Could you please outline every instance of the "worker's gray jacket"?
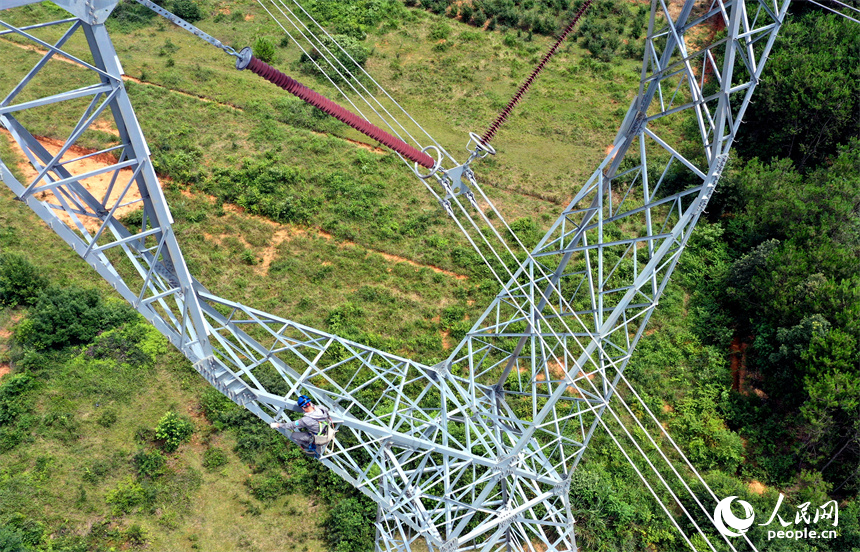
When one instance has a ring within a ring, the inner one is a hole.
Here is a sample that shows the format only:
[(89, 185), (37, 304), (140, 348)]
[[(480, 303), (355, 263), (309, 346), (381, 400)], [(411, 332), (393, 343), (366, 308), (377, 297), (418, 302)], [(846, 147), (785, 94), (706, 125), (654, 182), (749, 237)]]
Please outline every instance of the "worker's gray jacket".
[(298, 421), (296, 423), (297, 428), (300, 430), (304, 429), (314, 436), (320, 433), (320, 423), (329, 419), (329, 411), (325, 408), (314, 404), (314, 410), (309, 413), (305, 413), (303, 417)]

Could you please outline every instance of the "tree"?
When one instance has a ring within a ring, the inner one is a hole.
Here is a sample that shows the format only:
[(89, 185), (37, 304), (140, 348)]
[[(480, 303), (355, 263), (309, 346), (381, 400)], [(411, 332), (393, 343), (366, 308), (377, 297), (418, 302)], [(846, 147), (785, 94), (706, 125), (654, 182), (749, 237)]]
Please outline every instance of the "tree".
[(817, 167), (833, 153), (837, 145), (843, 144), (851, 137), (860, 137), (860, 35), (855, 24), (837, 16), (815, 12), (809, 12), (785, 24), (769, 59), (756, 94), (755, 105), (746, 112), (744, 131), (734, 147), (745, 158), (757, 157), (768, 161), (775, 157), (791, 158), (801, 169)]

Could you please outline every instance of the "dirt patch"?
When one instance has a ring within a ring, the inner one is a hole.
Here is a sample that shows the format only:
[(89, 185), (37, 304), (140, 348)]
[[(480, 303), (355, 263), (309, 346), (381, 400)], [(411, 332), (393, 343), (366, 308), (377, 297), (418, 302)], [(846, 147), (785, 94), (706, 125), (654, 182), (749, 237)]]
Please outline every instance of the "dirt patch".
[(387, 153), (387, 150), (380, 147), (375, 147), (370, 144), (348, 138), (343, 138), (348, 142), (358, 146), (362, 148), (377, 154), (383, 154)]
[(443, 348), (446, 350), (451, 349), (452, 345), (450, 338), (450, 332), (447, 330), (443, 330), (445, 331), (441, 331), (442, 341)]
[(4, 327), (0, 328), (0, 339), (8, 339), (12, 334), (11, 328), (15, 326), (24, 316), (21, 312), (14, 312), (11, 316), (8, 322)]
[(767, 488), (764, 484), (756, 480), (754, 480), (749, 483), (748, 487), (750, 491), (758, 495), (763, 495)]
[(97, 119), (91, 126), (90, 129), (101, 131), (119, 137), (119, 132), (116, 127), (113, 121), (110, 121), (101, 119)]
[[(64, 166), (74, 174), (81, 174), (103, 168), (117, 162), (110, 154), (102, 154), (82, 159), (77, 158), (94, 153), (94, 151), (72, 145), (60, 160), (67, 162), (79, 159)], [(124, 198), (119, 196), (133, 174), (132, 168), (121, 169), (106, 204), (108, 209), (112, 208), (120, 198), (123, 205), (115, 211), (114, 216), (118, 218), (133, 211), (140, 209), (140, 203), (125, 204), (138, 201), (142, 198), (136, 185), (132, 185)], [(81, 180), (80, 183), (95, 197), (101, 201), (106, 195), (116, 171), (112, 171)], [(58, 154), (64, 144), (58, 140), (36, 136), (39, 143), (52, 155)], [(29, 162), (24, 161), (19, 164), (19, 169), (24, 176), (26, 186), (39, 175)], [(85, 228), (90, 232), (95, 233), (101, 225), (101, 220), (91, 217), (79, 217)], [(46, 191), (34, 194), (37, 199), (54, 203), (56, 198), (54, 193)], [(74, 229), (75, 224), (67, 213), (60, 210), (54, 211), (61, 220)], [(14, 140), (10, 140), (14, 149), (25, 159), (24, 153)], [(10, 136), (8, 131), (3, 130), (4, 135)]]
[(746, 351), (748, 344), (742, 341), (739, 336), (735, 336), (730, 346), (730, 368), (732, 376), (732, 389), (741, 393), (746, 393)]
[(151, 86), (165, 90), (187, 97), (196, 99), (207, 103), (211, 103), (220, 106), (239, 111), (244, 111), (239, 107), (230, 103), (220, 102), (207, 97), (176, 89), (169, 88), (159, 84), (126, 75), (122, 75), (122, 79), (125, 81), (129, 81), (148, 86)]
[(10, 363), (0, 363), (0, 379), (1, 379), (8, 374), (11, 373), (11, 368), (9, 364)]
[(258, 269), (263, 273), (267, 273), (269, 268), (277, 253), (277, 247), (289, 237), (291, 233), (289, 229), (285, 228), (282, 228), (275, 232), (271, 240), (271, 244), (261, 253), (261, 263)]
[[(411, 260), (399, 256), (377, 251), (373, 251), (388, 260), (397, 263), (405, 263), (417, 268), (427, 268), (435, 272), (450, 276), (460, 280), (464, 280), (469, 278), (465, 275), (460, 274), (432, 265), (421, 264)], [(358, 245), (351, 242), (343, 242), (351, 246), (358, 247)]]

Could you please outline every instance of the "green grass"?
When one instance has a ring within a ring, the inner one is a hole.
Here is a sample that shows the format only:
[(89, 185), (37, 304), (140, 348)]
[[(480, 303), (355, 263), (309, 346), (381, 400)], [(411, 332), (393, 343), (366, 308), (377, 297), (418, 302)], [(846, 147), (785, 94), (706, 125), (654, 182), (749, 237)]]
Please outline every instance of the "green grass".
[[(125, 83), (159, 170), (175, 179), (163, 185), (176, 222), (174, 227), (192, 273), (214, 293), (322, 329), (344, 328), (349, 337), (432, 364), (444, 357), (451, 346), (446, 312), (473, 321), (496, 291), (456, 228), (416, 178), (390, 153), (376, 153), (350, 141), (367, 142), (367, 138), (336, 122), (320, 118), (281, 91), (248, 72), (234, 71), (231, 58), (158, 18), (148, 26), (112, 35), (126, 74), (143, 82)], [(59, 371), (38, 394), (32, 440), (3, 455), (0, 511), (19, 511), (53, 528), (61, 527), (102, 547), (120, 546), (133, 523), (142, 527), (151, 550), (324, 550), (318, 526), (326, 512), (309, 497), (293, 495), (262, 503), (254, 498), (244, 482), (272, 467), (249, 466), (234, 453), (235, 434), (218, 431), (198, 414), (205, 383), (173, 349), (138, 377), (147, 382), (130, 395), (110, 395), (96, 385), (80, 385), (78, 395), (66, 391), (88, 375)], [(593, 61), (579, 45), (570, 45), (552, 61), (493, 141), (500, 154), (473, 164), (481, 184), (509, 221), (529, 217), (543, 231), (604, 156), (638, 82), (638, 62), (619, 58), (611, 65)], [(410, 9), (403, 23), (387, 24), (364, 41), (372, 51), (367, 70), (451, 152), (463, 159), (468, 131), (483, 132), (551, 42), (536, 35), (531, 42), (479, 31), (460, 23)], [(141, 427), (152, 429), (168, 409), (193, 417), (197, 432), (170, 460), (159, 510), (114, 516), (107, 497), (135, 474), (131, 458), (143, 446), (134, 437)], [(4, 188), (0, 192), (0, 250), (23, 253), (59, 283), (85, 282), (109, 294), (109, 287)], [(244, 165), (288, 167), (300, 176), (277, 194), (296, 196), (312, 206), (301, 220), (270, 221), (251, 213), (261, 208), (236, 181)], [(256, 36), (279, 36), (256, 2), (230, 3), (234, 16), (204, 19), (198, 26), (235, 47), (251, 44)], [(21, 101), (81, 84), (82, 71), (56, 60), (20, 96)], [(35, 111), (24, 121), (40, 135), (59, 138), (74, 122), (72, 107), (83, 109), (82, 100)], [(40, 58), (0, 38), (0, 57), (8, 61), (0, 74), (0, 84), (8, 89)], [(278, 47), (275, 66), (335, 99), (332, 88), (295, 70), (298, 49)], [(87, 130), (79, 144), (92, 149), (112, 145), (116, 139), (106, 130)], [(228, 463), (212, 473), (203, 467), (203, 454), (210, 445), (226, 451)], [(31, 20), (54, 8), (38, 5), (2, 14), (13, 23)], [(428, 35), (439, 24), (451, 26), (443, 48)], [(0, 310), (0, 324), (8, 330), (13, 323), (13, 312)], [(108, 409), (118, 420), (106, 429), (99, 421)], [(4, 138), (0, 140), (2, 159), (16, 159)], [(43, 29), (38, 36), (57, 39), (59, 29)], [(52, 414), (70, 421), (44, 426)], [(87, 59), (81, 40), (69, 46)], [(225, 198), (247, 210), (220, 205)]]

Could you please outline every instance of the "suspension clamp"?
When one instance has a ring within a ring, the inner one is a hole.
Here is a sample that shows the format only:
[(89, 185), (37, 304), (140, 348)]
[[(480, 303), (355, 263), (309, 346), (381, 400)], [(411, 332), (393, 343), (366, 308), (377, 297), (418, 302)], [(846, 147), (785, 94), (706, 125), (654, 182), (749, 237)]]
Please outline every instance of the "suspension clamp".
[(455, 215), (452, 208), (450, 201), (446, 199), (443, 199), (439, 201), (440, 204), (446, 212), (450, 217), (455, 218)]
[(474, 193), (465, 180), (468, 180), (472, 186), (477, 187), (474, 175), (467, 163), (442, 172), (443, 176), (436, 175), (445, 192), (444, 200), (449, 202), (453, 200), (458, 196), (462, 195), (466, 197), (474, 209), (480, 210)]

